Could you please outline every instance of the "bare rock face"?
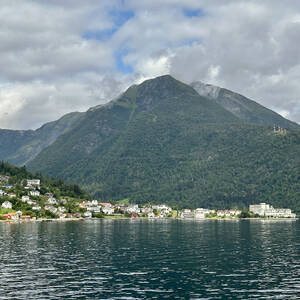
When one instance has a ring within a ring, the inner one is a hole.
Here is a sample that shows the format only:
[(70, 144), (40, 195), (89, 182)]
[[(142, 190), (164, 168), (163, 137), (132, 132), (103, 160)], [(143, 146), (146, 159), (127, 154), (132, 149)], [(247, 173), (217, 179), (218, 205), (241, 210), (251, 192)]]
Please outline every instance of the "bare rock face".
[(221, 88), (213, 85), (203, 83), (200, 81), (196, 82), (193, 82), (191, 85), (201, 96), (208, 97), (213, 99), (217, 99), (219, 95)]

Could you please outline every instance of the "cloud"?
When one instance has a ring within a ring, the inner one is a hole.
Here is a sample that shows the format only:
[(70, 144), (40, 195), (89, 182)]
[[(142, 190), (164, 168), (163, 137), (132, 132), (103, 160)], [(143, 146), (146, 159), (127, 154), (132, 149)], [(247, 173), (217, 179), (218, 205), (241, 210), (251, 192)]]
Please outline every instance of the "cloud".
[(53, 120), (70, 111), (82, 111), (100, 103), (104, 103), (115, 97), (129, 85), (151, 77), (169, 73), (186, 82), (198, 80), (222, 86), (243, 94), (295, 121), (300, 122), (300, 87), (298, 83), (300, 74), (300, 54), (299, 50), (300, 36), (300, 3), (290, 0), (283, 2), (279, 0), (252, 1), (238, 0), (167, 0), (163, 1), (119, 0), (72, 0), (58, 1), (34, 0), (30, 1), (14, 0), (2, 0), (0, 12), (1, 25), (0, 32), (0, 127), (24, 129), (29, 128), (36, 128), (45, 122)]

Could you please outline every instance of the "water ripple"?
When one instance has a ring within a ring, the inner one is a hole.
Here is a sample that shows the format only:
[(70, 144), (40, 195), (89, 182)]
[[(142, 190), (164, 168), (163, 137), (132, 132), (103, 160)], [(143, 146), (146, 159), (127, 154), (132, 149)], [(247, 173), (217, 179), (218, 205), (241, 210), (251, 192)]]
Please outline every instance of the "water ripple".
[(225, 222), (212, 221), (196, 222), (173, 221), (119, 220), (110, 220), (94, 221), (84, 222), (7, 224), (0, 224), (0, 254), (0, 299), (246, 299), (296, 299), (300, 294), (300, 222), (263, 222), (255, 221)]

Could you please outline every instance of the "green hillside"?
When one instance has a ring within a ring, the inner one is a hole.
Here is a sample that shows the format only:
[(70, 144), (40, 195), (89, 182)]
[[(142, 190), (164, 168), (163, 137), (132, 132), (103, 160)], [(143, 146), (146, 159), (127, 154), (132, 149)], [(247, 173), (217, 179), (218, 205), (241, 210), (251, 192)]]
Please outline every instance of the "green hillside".
[(97, 198), (103, 200), (118, 200), (126, 198), (135, 203), (162, 202), (181, 207), (205, 207), (222, 208), (235, 206), (242, 207), (251, 203), (265, 201), (277, 206), (288, 207), (300, 211), (299, 195), (300, 185), (299, 157), (300, 149), (300, 132), (289, 130), (285, 133), (274, 133), (272, 127), (249, 124), (224, 108), (212, 99), (201, 96), (193, 89), (169, 76), (163, 76), (130, 88), (116, 100), (98, 108), (90, 109), (74, 129), (59, 137), (56, 142), (41, 152), (29, 165), (30, 169), (79, 183)]
[[(56, 218), (75, 213), (82, 212), (78, 204), (85, 200), (90, 200), (90, 196), (85, 193), (77, 184), (67, 184), (61, 180), (52, 178), (38, 174), (34, 174), (27, 171), (25, 167), (16, 167), (8, 163), (0, 161), (0, 221), (7, 214), (11, 213), (15, 214), (17, 211), (21, 211), (21, 215), (38, 218)], [(38, 184), (31, 185), (27, 184), (30, 179), (40, 180)], [(11, 204), (11, 207), (2, 207), (6, 203)], [(54, 200), (49, 206), (49, 199)]]

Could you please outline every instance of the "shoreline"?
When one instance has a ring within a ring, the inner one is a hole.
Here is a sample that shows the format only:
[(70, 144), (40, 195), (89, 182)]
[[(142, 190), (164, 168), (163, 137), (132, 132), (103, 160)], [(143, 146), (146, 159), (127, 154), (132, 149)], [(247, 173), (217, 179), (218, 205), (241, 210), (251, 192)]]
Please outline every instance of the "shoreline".
[(192, 221), (246, 221), (284, 221), (296, 221), (300, 219), (298, 218), (242, 218), (205, 218), (201, 219), (191, 218), (151, 218), (141, 217), (137, 218), (121, 217), (107, 216), (103, 218), (66, 218), (48, 219), (44, 218), (33, 220), (0, 220), (0, 224), (6, 224), (4, 223), (13, 224), (23, 224), (49, 222), (60, 222), (83, 221), (91, 221), (114, 220), (147, 220), (151, 221), (164, 220), (169, 220)]

